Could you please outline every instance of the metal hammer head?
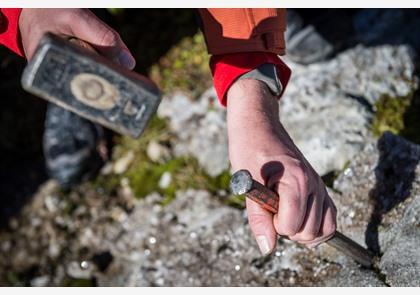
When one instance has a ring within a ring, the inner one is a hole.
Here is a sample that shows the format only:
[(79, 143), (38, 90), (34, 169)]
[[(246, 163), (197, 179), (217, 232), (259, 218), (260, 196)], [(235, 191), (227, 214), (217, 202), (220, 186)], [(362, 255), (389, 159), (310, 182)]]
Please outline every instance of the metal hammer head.
[(42, 38), (33, 57), (25, 68), (21, 81), (24, 89), (29, 92), (45, 99), (90, 120), (94, 121), (122, 134), (138, 137), (142, 134), (148, 122), (156, 111), (161, 100), (160, 93), (156, 85), (148, 79), (134, 72), (128, 70), (95, 53), (73, 43), (66, 39), (47, 33)]

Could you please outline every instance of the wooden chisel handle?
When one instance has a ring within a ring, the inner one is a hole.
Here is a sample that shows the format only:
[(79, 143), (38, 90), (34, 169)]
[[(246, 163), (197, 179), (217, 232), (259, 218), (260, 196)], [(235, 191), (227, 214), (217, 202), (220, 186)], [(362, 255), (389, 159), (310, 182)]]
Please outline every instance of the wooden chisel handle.
[[(264, 208), (274, 214), (277, 213), (277, 209), (279, 205), (279, 196), (273, 191), (269, 189), (257, 181), (255, 181), (247, 170), (240, 170), (233, 175), (231, 181), (231, 188), (234, 194), (239, 195), (245, 194), (246, 196), (259, 204)], [(367, 249), (366, 249), (348, 237), (338, 231), (336, 231), (333, 237), (326, 241), (326, 243), (346, 255), (352, 258), (363, 266), (368, 267), (372, 267), (372, 257)]]

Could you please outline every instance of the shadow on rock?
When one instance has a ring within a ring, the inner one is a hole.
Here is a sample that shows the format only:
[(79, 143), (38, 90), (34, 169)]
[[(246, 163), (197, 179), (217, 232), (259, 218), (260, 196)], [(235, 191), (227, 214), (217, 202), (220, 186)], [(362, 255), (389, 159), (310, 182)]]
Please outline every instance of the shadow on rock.
[(379, 239), (379, 227), (382, 222), (383, 216), (401, 203), (409, 197), (416, 175), (415, 171), (419, 161), (418, 157), (411, 150), (406, 148), (406, 143), (394, 136), (390, 133), (386, 132), (378, 141), (377, 145), (379, 152), (379, 158), (378, 163), (375, 169), (376, 185), (370, 192), (370, 200), (373, 204), (374, 208), (371, 215), (365, 234), (365, 241), (371, 251), (377, 255), (381, 255), (381, 251)]

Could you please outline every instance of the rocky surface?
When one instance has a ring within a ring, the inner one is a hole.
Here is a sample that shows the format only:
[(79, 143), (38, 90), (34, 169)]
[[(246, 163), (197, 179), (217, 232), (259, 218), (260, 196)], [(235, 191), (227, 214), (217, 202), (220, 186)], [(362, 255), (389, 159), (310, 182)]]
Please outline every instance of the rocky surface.
[(2, 230), (0, 236), (0, 279), (17, 277), (31, 285), (70, 285), (74, 282), (105, 286), (330, 286), (419, 286), (420, 260), (418, 255), (420, 180), (420, 147), (387, 133), (377, 142), (372, 140), (338, 178), (331, 193), (339, 210), (339, 229), (362, 244), (366, 245), (380, 257), (375, 270), (364, 269), (326, 245), (311, 250), (297, 244), (281, 239), (274, 253), (266, 258), (261, 256), (247, 225), (245, 211), (229, 207), (220, 202), (222, 197), (198, 190), (179, 191), (173, 202), (166, 206), (159, 204), (164, 197), (154, 193), (141, 200), (135, 199), (127, 181), (122, 181), (118, 190), (112, 196), (104, 195), (100, 188), (94, 188), (86, 185), (67, 195), (59, 193), (54, 182), (47, 182), (34, 197), (21, 216), (10, 221), (8, 230)]
[(169, 122), (171, 130), (175, 133), (177, 139), (174, 143), (174, 152), (176, 156), (189, 155), (194, 156), (209, 175), (216, 176), (229, 168), (228, 151), (227, 147), (226, 112), (218, 103), (216, 94), (214, 88), (209, 88), (197, 101), (193, 101), (189, 98), (181, 93), (177, 93), (163, 99), (159, 107), (158, 112), (159, 117), (167, 119)]
[[(420, 268), (419, 243), (420, 231), (419, 223), (420, 181), (420, 147), (390, 133), (385, 133), (379, 140), (367, 144), (362, 153), (354, 159), (349, 166), (338, 178), (333, 185), (336, 192), (332, 194), (338, 209), (338, 220), (340, 229), (359, 242), (368, 246), (371, 251), (382, 258), (377, 266), (388, 284), (394, 286), (419, 286)], [(338, 255), (334, 261), (341, 263), (345, 263)], [(334, 256), (330, 252), (330, 257)]]
[[(347, 50), (330, 61), (304, 66), (287, 61), (294, 72), (287, 89), (281, 100), (280, 110), (281, 120), (295, 142), (319, 174), (323, 175), (335, 170), (339, 170), (362, 149), (366, 140), (371, 136), (370, 128), (375, 109), (375, 103), (383, 96), (404, 98), (412, 93), (417, 86), (417, 81), (414, 75), (414, 64), (411, 49), (407, 46), (390, 46), (385, 45), (371, 48), (360, 46)], [(215, 176), (228, 169), (227, 134), (226, 136), (225, 110), (218, 104), (214, 90), (211, 88), (195, 101), (182, 94), (178, 93), (167, 97), (163, 100), (158, 112), (160, 117), (168, 119), (170, 127), (177, 137), (174, 149), (177, 155), (193, 155), (211, 176)]]
[(307, 66), (303, 66), (287, 61), (294, 72), (285, 93), (281, 100), (280, 113), (282, 122), (299, 148), (321, 176), (333, 170), (341, 170), (348, 161), (361, 150), (365, 142), (370, 136), (370, 124), (375, 111), (375, 103), (384, 95), (391, 97), (404, 97), (410, 94), (416, 86), (417, 81), (414, 75), (414, 65), (411, 50), (406, 46), (381, 46), (370, 48), (359, 46), (341, 53), (332, 60)]

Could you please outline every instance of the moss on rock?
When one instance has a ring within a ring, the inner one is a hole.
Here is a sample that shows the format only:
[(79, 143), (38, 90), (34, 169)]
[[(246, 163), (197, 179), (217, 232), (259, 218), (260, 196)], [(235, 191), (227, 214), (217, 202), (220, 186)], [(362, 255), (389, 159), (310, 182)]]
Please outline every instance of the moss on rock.
[(164, 56), (160, 58), (159, 62), (152, 67), (149, 74), (152, 79), (160, 86), (164, 93), (171, 93), (176, 90), (180, 90), (185, 92), (195, 98), (211, 86), (212, 77), (209, 66), (209, 56), (206, 47), (203, 34), (200, 32), (191, 37), (185, 37)]

